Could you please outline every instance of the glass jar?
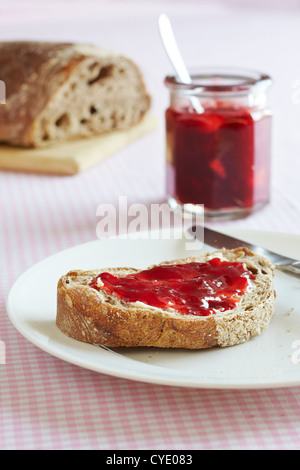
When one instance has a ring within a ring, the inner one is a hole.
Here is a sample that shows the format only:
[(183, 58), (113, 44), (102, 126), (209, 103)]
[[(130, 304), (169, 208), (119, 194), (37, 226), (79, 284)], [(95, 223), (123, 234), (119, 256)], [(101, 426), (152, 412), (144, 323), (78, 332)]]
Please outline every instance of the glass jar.
[(173, 76), (166, 77), (165, 84), (170, 92), (170, 104), (166, 112), (167, 193), (171, 207), (178, 207), (185, 212), (196, 212), (203, 204), (205, 216), (213, 218), (229, 218), (244, 217), (261, 208), (269, 202), (270, 194), (271, 136), (271, 113), (267, 105), (267, 92), (271, 84), (271, 78), (267, 75), (258, 72), (238, 69), (212, 68), (200, 70), (191, 76), (191, 84), (183, 84)]

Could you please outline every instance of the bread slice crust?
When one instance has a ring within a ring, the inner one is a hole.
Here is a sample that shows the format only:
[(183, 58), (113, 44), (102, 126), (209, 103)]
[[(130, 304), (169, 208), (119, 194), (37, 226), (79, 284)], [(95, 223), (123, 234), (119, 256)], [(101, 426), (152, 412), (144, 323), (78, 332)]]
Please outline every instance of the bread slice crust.
[(216, 252), (179, 260), (167, 261), (160, 264), (179, 264), (191, 262), (204, 262), (213, 257), (218, 257), (230, 261), (237, 261), (245, 263), (248, 269), (256, 274), (256, 278), (252, 291), (242, 296), (240, 304), (235, 309), (206, 316), (186, 315), (171, 311), (149, 307), (145, 305), (127, 304), (107, 294), (101, 287), (99, 292), (88, 285), (91, 281), (102, 272), (109, 272), (118, 276), (124, 276), (140, 271), (134, 268), (115, 268), (87, 271), (77, 270), (71, 271), (59, 279), (57, 291), (57, 314), (56, 323), (58, 327), (64, 334), (77, 340), (89, 343), (98, 344), (113, 348), (124, 347), (142, 347), (204, 349), (215, 347), (226, 347), (235, 345), (245, 342), (253, 336), (258, 336), (268, 327), (275, 309), (274, 268), (271, 262), (264, 257), (255, 254), (246, 248), (242, 247), (234, 250), (220, 250)]

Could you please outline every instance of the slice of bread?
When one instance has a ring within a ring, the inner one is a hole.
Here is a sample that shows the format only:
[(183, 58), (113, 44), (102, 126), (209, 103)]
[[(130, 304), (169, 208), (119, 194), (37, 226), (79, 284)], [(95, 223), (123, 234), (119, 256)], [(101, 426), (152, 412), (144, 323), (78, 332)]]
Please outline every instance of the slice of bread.
[(130, 59), (121, 54), (92, 45), (24, 41), (0, 42), (0, 78), (6, 85), (6, 104), (0, 107), (0, 141), (8, 144), (25, 147), (44, 147), (56, 143), (102, 134), (114, 130), (130, 128), (139, 122), (149, 109), (151, 100), (146, 88), (142, 74), (138, 66)]
[(273, 285), (274, 268), (270, 261), (264, 257), (255, 254), (246, 248), (241, 247), (233, 250), (222, 250), (184, 259), (164, 262), (160, 265), (174, 265), (195, 262), (202, 263), (214, 258), (219, 258), (231, 262), (242, 262), (252, 274), (256, 274), (249, 291), (242, 295), (239, 303), (233, 309), (204, 316), (200, 316), (152, 307), (139, 303), (126, 303), (117, 296), (108, 294), (106, 290), (100, 287), (98, 291), (88, 285), (101, 273), (108, 272), (120, 278), (140, 271), (133, 268), (116, 268), (88, 271), (71, 271), (60, 279), (58, 283), (57, 312), (56, 324), (63, 333), (77, 340), (112, 347), (150, 347), (200, 349), (218, 346), (223, 347), (230, 346), (245, 342), (253, 336), (257, 336), (268, 327), (275, 308), (275, 293)]

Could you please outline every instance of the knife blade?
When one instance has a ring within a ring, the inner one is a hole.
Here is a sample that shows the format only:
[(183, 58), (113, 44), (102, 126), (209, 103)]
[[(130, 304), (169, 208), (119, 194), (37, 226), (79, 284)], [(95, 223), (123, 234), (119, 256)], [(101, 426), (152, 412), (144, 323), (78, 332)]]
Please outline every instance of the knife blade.
[(295, 259), (284, 256), (260, 246), (232, 237), (205, 227), (200, 231), (196, 226), (192, 226), (189, 230), (190, 234), (197, 238), (200, 233), (204, 233), (204, 242), (205, 244), (218, 249), (232, 249), (240, 247), (244, 247), (248, 248), (255, 253), (266, 257), (279, 269), (293, 274), (300, 275), (300, 261)]

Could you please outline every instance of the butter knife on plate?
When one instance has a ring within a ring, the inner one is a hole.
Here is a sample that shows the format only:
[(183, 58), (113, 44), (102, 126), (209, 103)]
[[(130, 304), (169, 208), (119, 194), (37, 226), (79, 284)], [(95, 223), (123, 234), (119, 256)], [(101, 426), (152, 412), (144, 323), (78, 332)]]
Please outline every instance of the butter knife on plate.
[(266, 257), (274, 264), (277, 269), (296, 275), (300, 275), (300, 261), (279, 254), (271, 251), (265, 248), (224, 234), (205, 227), (200, 232), (195, 225), (189, 228), (190, 234), (197, 238), (201, 232), (201, 237), (204, 233), (204, 242), (205, 244), (218, 249), (234, 249), (240, 247), (244, 247), (248, 248), (255, 253)]

